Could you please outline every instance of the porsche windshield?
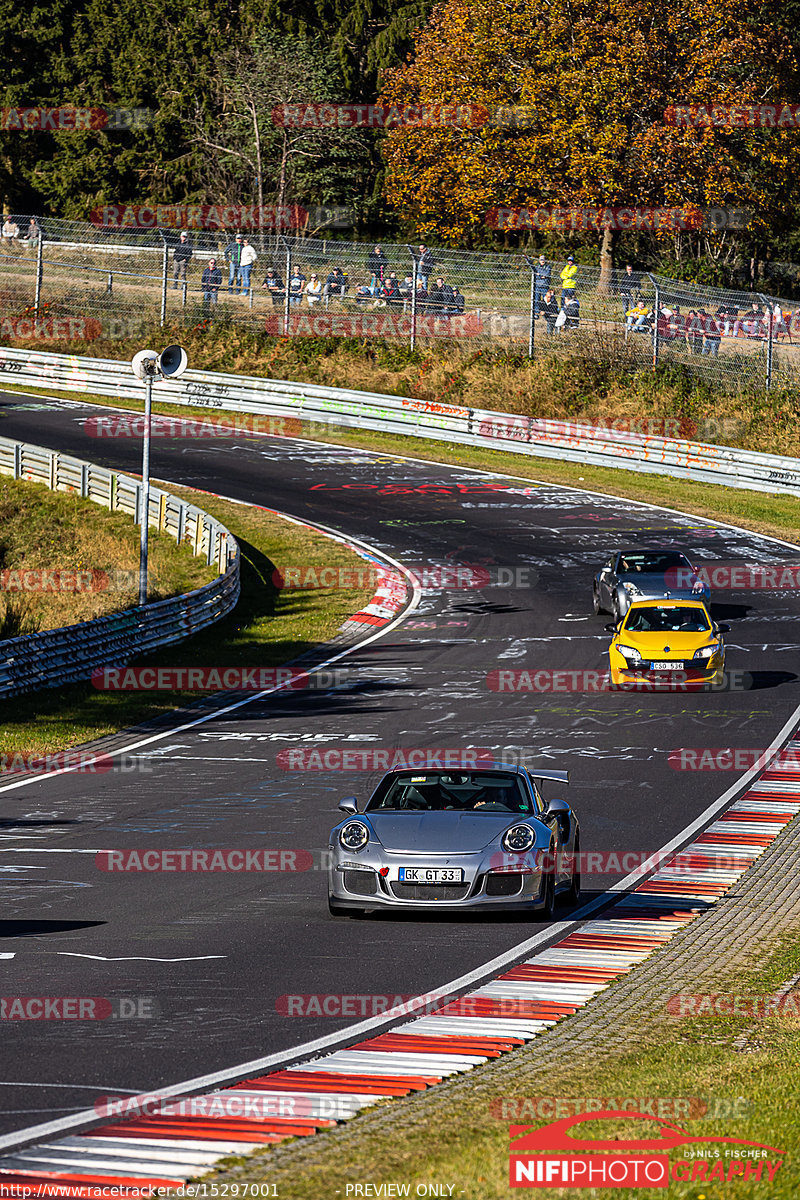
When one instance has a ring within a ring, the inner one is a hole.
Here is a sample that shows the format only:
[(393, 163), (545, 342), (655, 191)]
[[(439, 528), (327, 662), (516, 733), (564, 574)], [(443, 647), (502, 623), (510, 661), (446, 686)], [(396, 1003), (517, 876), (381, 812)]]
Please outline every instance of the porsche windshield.
[(633, 633), (666, 632), (681, 632), (685, 633), (706, 632), (712, 627), (702, 609), (688, 606), (649, 606), (640, 608), (633, 607), (629, 612), (624, 625), (625, 631)]
[(687, 558), (682, 553), (667, 551), (665, 552), (635, 552), (625, 553), (620, 556), (618, 567), (618, 572), (622, 574), (661, 574), (678, 569), (693, 573), (693, 569)]
[(410, 772), (388, 777), (383, 781), (367, 805), (366, 812), (432, 811), (487, 812), (521, 814), (534, 814), (536, 810), (525, 786), (518, 776), (504, 773), (438, 772)]

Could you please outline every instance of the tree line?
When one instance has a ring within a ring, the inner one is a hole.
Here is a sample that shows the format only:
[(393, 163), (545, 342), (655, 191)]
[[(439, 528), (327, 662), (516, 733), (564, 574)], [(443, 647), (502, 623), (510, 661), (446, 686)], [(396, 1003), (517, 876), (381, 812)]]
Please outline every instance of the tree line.
[[(629, 0), (522, 0), (504, 7), (488, 0), (330, 0), (155, 0), (109, 7), (99, 0), (56, 0), (24, 6), (0, 0), (0, 39), (5, 67), (0, 85), (0, 208), (19, 213), (43, 213), (79, 220), (103, 205), (136, 203), (343, 206), (353, 209), (355, 225), (343, 237), (418, 238), (464, 247), (574, 252), (582, 261), (608, 263), (623, 256), (709, 283), (754, 283), (763, 263), (800, 260), (800, 126), (669, 124), (664, 115), (674, 105), (771, 105), (800, 101), (800, 0), (777, 7), (729, 0), (702, 7), (688, 0), (631, 4)], [(748, 212), (747, 228), (650, 229), (499, 227), (486, 216), (499, 208), (530, 211), (544, 206), (732, 209)], [(378, 100), (395, 105), (472, 106), (472, 111), (523, 113), (525, 118), (375, 129), (280, 125), (273, 110), (296, 103), (369, 103)], [(152, 109), (147, 129), (35, 133), (11, 129), (1, 115), (24, 106), (66, 106)]]

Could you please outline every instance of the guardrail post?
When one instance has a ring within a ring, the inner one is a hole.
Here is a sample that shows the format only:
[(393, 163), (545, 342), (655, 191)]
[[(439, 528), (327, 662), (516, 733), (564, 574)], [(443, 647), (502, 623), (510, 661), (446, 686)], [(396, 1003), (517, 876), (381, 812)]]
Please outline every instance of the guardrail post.
[(654, 314), (653, 337), (653, 371), (655, 372), (659, 362), (660, 343), (659, 332), (660, 294), (660, 289), (658, 281), (653, 275), (647, 274), (653, 284), (655, 291)]
[(160, 326), (162, 327), (166, 324), (167, 301), (168, 273), (168, 246), (165, 240), (163, 247), (162, 272), (162, 290), (161, 299)]
[(37, 255), (34, 304), (35, 316), (39, 317), (41, 298), (41, 290), (43, 278), (43, 239), (40, 233), (37, 242)]
[(184, 279), (182, 283), (182, 306), (185, 307), (187, 303), (188, 285), (187, 280)]
[(107, 294), (113, 294), (113, 272), (109, 270), (108, 274), (107, 287)]
[(767, 391), (771, 390), (773, 369), (774, 321), (774, 312), (771, 300), (765, 296), (759, 293), (759, 299), (765, 304), (768, 315), (768, 331), (767, 346), (765, 387)]
[(22, 444), (17, 443), (14, 448), (14, 478), (18, 480), (21, 476), (22, 470)]

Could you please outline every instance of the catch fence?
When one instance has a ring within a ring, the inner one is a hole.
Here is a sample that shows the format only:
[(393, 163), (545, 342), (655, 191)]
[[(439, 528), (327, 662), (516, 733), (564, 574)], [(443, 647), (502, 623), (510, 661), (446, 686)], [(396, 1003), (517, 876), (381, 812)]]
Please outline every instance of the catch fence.
[[(445, 347), (476, 356), (490, 347), (539, 359), (581, 357), (633, 371), (673, 364), (726, 390), (796, 385), (800, 380), (800, 306), (766, 293), (715, 289), (643, 272), (618, 269), (606, 277), (593, 267), (513, 252), (481, 253), (430, 247), (425, 257), (417, 244), (383, 243), (379, 262), (374, 244), (244, 230), (256, 258), (249, 271), (236, 269), (236, 238), (232, 232), (189, 229), (187, 240), (192, 253), (185, 270), (174, 258), (181, 242), (178, 228), (123, 230), (42, 218), (39, 236), (0, 240), (0, 344), (33, 339), (39, 343), (139, 338), (155, 324), (192, 328), (214, 321), (281, 337), (323, 336), (384, 339), (414, 348)], [(202, 279), (214, 258), (221, 275)]]

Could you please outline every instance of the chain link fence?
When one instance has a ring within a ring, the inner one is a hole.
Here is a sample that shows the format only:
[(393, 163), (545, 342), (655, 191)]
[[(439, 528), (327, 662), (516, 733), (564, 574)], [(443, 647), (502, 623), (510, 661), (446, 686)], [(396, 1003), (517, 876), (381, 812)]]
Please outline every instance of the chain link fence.
[(321, 336), (379, 338), (421, 349), (439, 343), (474, 355), (490, 346), (535, 358), (580, 356), (630, 371), (673, 363), (725, 390), (796, 385), (800, 377), (800, 309), (774, 295), (716, 289), (622, 268), (603, 278), (597, 268), (515, 252), (479, 253), (407, 244), (380, 244), (316, 239), (278, 233), (189, 229), (182, 242), (180, 228), (108, 230), (85, 223), (35, 217), (36, 228), (16, 217), (20, 235), (0, 239), (0, 341), (114, 338), (136, 338), (155, 322), (193, 326), (221, 318), (237, 326), (278, 336)]

